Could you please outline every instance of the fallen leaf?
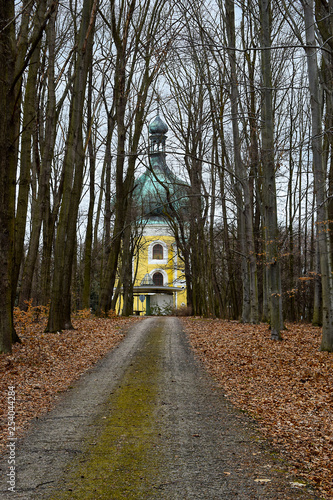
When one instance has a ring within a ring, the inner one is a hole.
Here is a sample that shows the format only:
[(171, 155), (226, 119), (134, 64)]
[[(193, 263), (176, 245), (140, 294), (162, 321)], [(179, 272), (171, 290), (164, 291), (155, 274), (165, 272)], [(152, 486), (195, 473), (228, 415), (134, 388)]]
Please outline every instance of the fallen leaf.
[(321, 328), (306, 324), (286, 324), (282, 342), (275, 342), (270, 339), (270, 332), (266, 324), (253, 325), (224, 320), (182, 318), (183, 324), (195, 352), (213, 378), (221, 388), (221, 393), (238, 408), (246, 412), (257, 420), (262, 434), (269, 439), (282, 459), (287, 459), (292, 474), (303, 478), (317, 487), (324, 498), (333, 499), (333, 398), (332, 394), (333, 380), (333, 355), (319, 351), (322, 332)]

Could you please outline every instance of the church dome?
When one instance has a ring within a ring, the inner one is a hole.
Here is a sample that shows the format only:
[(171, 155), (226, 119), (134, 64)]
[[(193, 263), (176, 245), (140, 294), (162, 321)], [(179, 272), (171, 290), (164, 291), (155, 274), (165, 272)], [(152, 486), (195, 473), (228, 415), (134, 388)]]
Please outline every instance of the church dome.
[(149, 133), (152, 135), (163, 135), (167, 133), (168, 132), (168, 128), (167, 126), (160, 117), (159, 114), (151, 123), (149, 126)]
[(134, 199), (137, 205), (148, 218), (161, 217), (165, 217), (167, 213), (174, 213), (175, 210), (180, 213), (184, 213), (188, 208), (188, 187), (186, 183), (175, 175), (167, 166), (165, 162), (158, 156), (153, 156), (150, 160), (150, 168), (145, 171), (136, 181), (136, 187), (134, 193)]
[(154, 120), (149, 124), (150, 143), (149, 156), (149, 166), (146, 170), (136, 181), (135, 190), (133, 194), (136, 205), (149, 220), (154, 220), (165, 216), (169, 213), (174, 213), (175, 210), (180, 211), (184, 211), (188, 203), (188, 186), (171, 171), (166, 164), (165, 141), (168, 128), (158, 114)]

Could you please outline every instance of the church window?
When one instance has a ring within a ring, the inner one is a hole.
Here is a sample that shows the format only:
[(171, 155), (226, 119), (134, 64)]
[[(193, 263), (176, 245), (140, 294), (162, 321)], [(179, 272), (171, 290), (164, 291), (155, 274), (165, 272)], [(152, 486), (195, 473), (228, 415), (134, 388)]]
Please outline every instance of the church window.
[(161, 244), (155, 244), (153, 248), (153, 254), (152, 256), (154, 260), (163, 260), (163, 248)]
[(153, 281), (155, 285), (159, 286), (163, 286), (163, 277), (162, 273), (159, 272), (155, 272), (153, 276)]

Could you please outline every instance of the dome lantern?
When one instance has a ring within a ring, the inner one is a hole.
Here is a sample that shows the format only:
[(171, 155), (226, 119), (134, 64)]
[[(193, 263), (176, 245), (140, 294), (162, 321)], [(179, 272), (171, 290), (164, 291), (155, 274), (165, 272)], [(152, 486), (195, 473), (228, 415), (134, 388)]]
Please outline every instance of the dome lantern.
[(150, 149), (150, 154), (158, 153), (162, 152), (165, 153), (165, 149), (166, 135), (165, 135), (168, 131), (168, 127), (163, 121), (158, 114), (154, 120), (150, 123), (149, 127)]

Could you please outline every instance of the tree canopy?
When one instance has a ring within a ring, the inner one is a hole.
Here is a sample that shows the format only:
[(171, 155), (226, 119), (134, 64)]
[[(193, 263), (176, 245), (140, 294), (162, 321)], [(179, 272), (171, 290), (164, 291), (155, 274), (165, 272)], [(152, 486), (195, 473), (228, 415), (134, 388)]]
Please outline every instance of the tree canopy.
[[(248, 323), (269, 322), (272, 339), (282, 339), (284, 320), (312, 322), (323, 326), (321, 350), (333, 351), (333, 317), (332, 230), (333, 212), (332, 99), (333, 45), (329, 3), (325, 0), (239, 2), (216, 0), (202, 2), (153, 0), (82, 0), (63, 4), (57, 0), (0, 0), (0, 58), (1, 62), (0, 119), (1, 162), (0, 171), (0, 352), (10, 352), (12, 343), (18, 341), (13, 322), (13, 306), (25, 308), (29, 300), (49, 307), (48, 332), (71, 328), (71, 314), (74, 309), (91, 308), (102, 316), (115, 307), (120, 287), (130, 297), (133, 258), (139, 247), (141, 212), (134, 195), (138, 180), (148, 166), (148, 125), (160, 112), (168, 126), (167, 167), (177, 183), (180, 178), (186, 187), (186, 212), (177, 210), (178, 189), (164, 189), (169, 208), (167, 219), (176, 239), (187, 289), (188, 309), (194, 315), (235, 319)], [(133, 305), (128, 299), (121, 313), (131, 314)]]

